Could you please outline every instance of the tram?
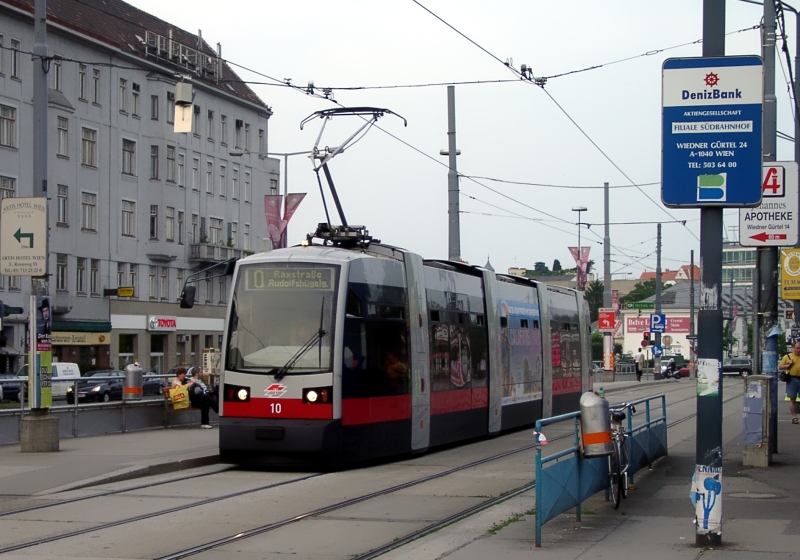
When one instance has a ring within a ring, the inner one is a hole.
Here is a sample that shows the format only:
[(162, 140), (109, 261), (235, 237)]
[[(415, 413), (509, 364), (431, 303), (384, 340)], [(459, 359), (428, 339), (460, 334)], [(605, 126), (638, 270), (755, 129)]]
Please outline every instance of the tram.
[(219, 441), (221, 457), (226, 461), (275, 465), (328, 463), (335, 464), (417, 452), (528, 425), (540, 418), (576, 410), (581, 392), (591, 390), (588, 307), (579, 292), (455, 262), (426, 260), (411, 252), (377, 243), (358, 250), (312, 244), (248, 256), (237, 262), (233, 280), (232, 298), (227, 317), (220, 396)]
[[(529, 425), (541, 418), (577, 410), (580, 394), (591, 389), (589, 309), (580, 292), (457, 262), (423, 259), (420, 255), (373, 240), (364, 226), (348, 226), (326, 163), (345, 148), (345, 142), (329, 154), (313, 149), (329, 184), (342, 225), (323, 223), (298, 246), (250, 255), (235, 262), (230, 301), (225, 323), (219, 410), (219, 448), (223, 461), (268, 465), (336, 465), (420, 452)], [(326, 120), (339, 113), (376, 119), (390, 110), (369, 108), (341, 109), (315, 113)], [(195, 287), (185, 287), (181, 305), (191, 306)]]

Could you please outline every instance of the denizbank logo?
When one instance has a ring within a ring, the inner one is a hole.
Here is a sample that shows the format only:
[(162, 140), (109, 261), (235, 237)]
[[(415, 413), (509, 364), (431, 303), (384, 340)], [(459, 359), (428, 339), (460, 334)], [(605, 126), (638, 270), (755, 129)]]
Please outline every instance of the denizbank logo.
[[(682, 90), (681, 97), (684, 100), (708, 100), (731, 99), (742, 99), (742, 92), (737, 88), (731, 91), (725, 91), (717, 89), (709, 90), (703, 90), (696, 92), (691, 92), (688, 90)], [(718, 74), (711, 72), (704, 77), (705, 85), (712, 88), (717, 86), (720, 80)]]

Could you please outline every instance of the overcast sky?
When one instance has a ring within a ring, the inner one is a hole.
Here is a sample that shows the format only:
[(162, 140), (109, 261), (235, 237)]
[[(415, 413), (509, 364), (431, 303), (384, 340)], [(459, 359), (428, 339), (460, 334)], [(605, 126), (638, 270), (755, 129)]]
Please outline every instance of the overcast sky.
[[(317, 119), (300, 131), (299, 122), (315, 111), (336, 106), (279, 84), (289, 78), (294, 85), (334, 88), (333, 97), (342, 105), (384, 107), (407, 118), (408, 126), (388, 115), (377, 124), (398, 139), (376, 129), (329, 164), (349, 223), (366, 225), (374, 237), (431, 258), (447, 258), (447, 158), (438, 154), (447, 144), (447, 86), (350, 90), (335, 89), (372, 86), (399, 86), (504, 80), (513, 82), (456, 85), (458, 172), (477, 179), (461, 179), (461, 254), (467, 262), (483, 265), (488, 257), (498, 272), (514, 266), (533, 268), (535, 261), (575, 266), (566, 247), (577, 245), (577, 215), (572, 206), (587, 206), (580, 221), (596, 224), (582, 229), (581, 242), (592, 246), (591, 256), (602, 271), (603, 189), (574, 189), (516, 185), (487, 179), (561, 186), (588, 187), (642, 185), (611, 190), (611, 222), (663, 221), (663, 267), (672, 269), (689, 262), (690, 249), (699, 250), (699, 210), (668, 210), (660, 203), (661, 145), (661, 65), (666, 58), (701, 56), (702, 0), (635, 1), (631, 0), (531, 0), (525, 1), (387, 0), (291, 1), (130, 0), (134, 5), (192, 33), (200, 29), (210, 45), (222, 44), (224, 58), (264, 75), (234, 67), (242, 79), (276, 84), (251, 86), (274, 112), (269, 125), (269, 149), (272, 153), (311, 150), (321, 125)], [(639, 274), (655, 268), (656, 224), (611, 226), (612, 272)], [(309, 193), (290, 224), (290, 243), (296, 243), (325, 219), (312, 165), (303, 155), (289, 158), (289, 191)], [(762, 7), (728, 0), (726, 29), (730, 33), (759, 25)], [(780, 131), (794, 136), (784, 61), (776, 70)], [(726, 54), (760, 54), (760, 31), (753, 29), (727, 35)], [(336, 146), (359, 127), (356, 118), (343, 118), (329, 124), (320, 145)], [(548, 79), (544, 89), (520, 80), (498, 60), (531, 67), (534, 77), (553, 76), (594, 66), (603, 67)], [(778, 160), (793, 159), (793, 143), (778, 139)], [(738, 210), (725, 211), (725, 227), (738, 226)], [(787, 13), (790, 49), (794, 44), (795, 17)], [(468, 40), (429, 13), (426, 8), (461, 32)]]

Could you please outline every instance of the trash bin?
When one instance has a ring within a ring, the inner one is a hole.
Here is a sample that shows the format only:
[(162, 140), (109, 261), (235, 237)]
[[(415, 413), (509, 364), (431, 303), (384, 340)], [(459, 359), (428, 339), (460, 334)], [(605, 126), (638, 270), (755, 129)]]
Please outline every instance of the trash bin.
[(772, 455), (770, 449), (769, 421), (772, 407), (771, 390), (771, 375), (750, 375), (744, 381), (743, 410), (743, 466), (766, 467), (771, 463)]
[(134, 364), (132, 364), (125, 367), (125, 376), (123, 390), (123, 400), (141, 400), (143, 393), (143, 370)]
[(583, 456), (588, 458), (608, 456), (613, 453), (609, 409), (608, 401), (592, 392), (586, 392), (581, 397), (579, 402), (581, 415), (581, 440), (583, 451)]

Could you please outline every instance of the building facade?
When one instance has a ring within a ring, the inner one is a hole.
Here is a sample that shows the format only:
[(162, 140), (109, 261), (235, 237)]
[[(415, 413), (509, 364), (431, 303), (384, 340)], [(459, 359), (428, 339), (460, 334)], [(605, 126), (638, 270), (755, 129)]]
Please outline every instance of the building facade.
[[(225, 278), (198, 277), (198, 307), (180, 311), (177, 301), (187, 278), (212, 264), (259, 250), (267, 233), (263, 207), (264, 195), (278, 193), (279, 161), (266, 157), (268, 122), (272, 110), (250, 90), (218, 55), (199, 35), (189, 33), (118, 0), (48, 0), (48, 44), (50, 59), (33, 62), (33, 0), (0, 0), (0, 197), (32, 197), (33, 99), (33, 64), (48, 64), (48, 148), (49, 290), (52, 297), (54, 360), (77, 362), (84, 367), (122, 367), (136, 359), (147, 369), (163, 372), (174, 364), (199, 363), (202, 348), (219, 346), (229, 286)], [(24, 307), (26, 313), (4, 319), (1, 371), (14, 371), (24, 360), (28, 303), (31, 286), (30, 277), (1, 277), (0, 298), (8, 305)], [(190, 109), (175, 106), (176, 83), (191, 83), (194, 97)], [(191, 133), (174, 133), (175, 119), (191, 116)], [(116, 288), (132, 288), (130, 297), (116, 297)]]

